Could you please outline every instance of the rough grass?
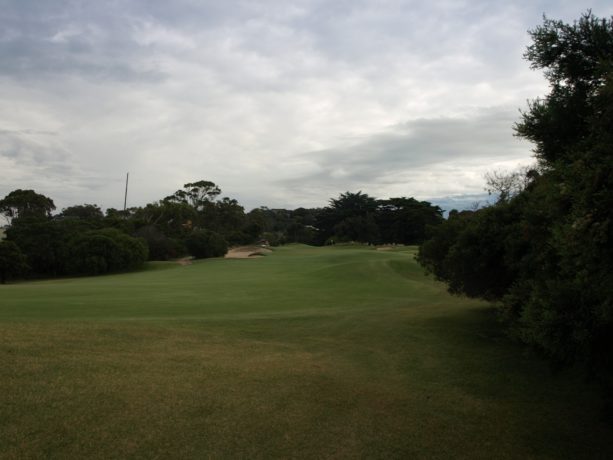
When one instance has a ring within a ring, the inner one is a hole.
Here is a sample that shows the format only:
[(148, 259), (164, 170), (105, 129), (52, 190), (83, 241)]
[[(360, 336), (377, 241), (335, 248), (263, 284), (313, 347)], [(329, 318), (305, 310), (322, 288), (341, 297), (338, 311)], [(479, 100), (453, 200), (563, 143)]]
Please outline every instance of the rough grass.
[(317, 248), (292, 245), (258, 260), (207, 260), (187, 266), (156, 264), (140, 273), (0, 286), (0, 458), (557, 458), (613, 458), (610, 429), (599, 421), (599, 394), (573, 374), (551, 374), (545, 364), (505, 338), (491, 308), (483, 303), (448, 296), (440, 285), (425, 277), (412, 258), (412, 251), (376, 251), (357, 247)]

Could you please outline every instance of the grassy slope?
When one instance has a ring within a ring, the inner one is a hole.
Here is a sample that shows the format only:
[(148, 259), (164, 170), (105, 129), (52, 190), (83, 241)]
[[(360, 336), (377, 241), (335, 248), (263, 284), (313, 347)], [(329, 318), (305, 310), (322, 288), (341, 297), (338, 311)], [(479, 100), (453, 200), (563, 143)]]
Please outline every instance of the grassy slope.
[(542, 363), (504, 339), (488, 305), (447, 295), (442, 286), (424, 277), (409, 251), (375, 251), (362, 248), (310, 248), (293, 245), (258, 260), (208, 260), (184, 267), (160, 263), (141, 273), (0, 286), (0, 457), (105, 458), (116, 457), (257, 457), (533, 458), (613, 458), (608, 429), (597, 421), (598, 400), (594, 392), (571, 375), (553, 376)]

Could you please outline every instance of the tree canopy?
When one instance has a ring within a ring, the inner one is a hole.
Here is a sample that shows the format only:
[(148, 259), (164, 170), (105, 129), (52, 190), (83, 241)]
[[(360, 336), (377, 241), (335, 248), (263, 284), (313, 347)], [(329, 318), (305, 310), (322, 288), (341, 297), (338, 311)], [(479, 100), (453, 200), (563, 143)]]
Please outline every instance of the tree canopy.
[(450, 291), (498, 301), (514, 336), (531, 345), (561, 366), (583, 361), (613, 389), (613, 18), (599, 19), (588, 12), (572, 25), (545, 18), (543, 24), (530, 32), (532, 42), (525, 55), (534, 69), (542, 69), (550, 84), (550, 92), (545, 96), (532, 101), (515, 127), (517, 135), (534, 142), (538, 170), (524, 173), (522, 187), (506, 195), (493, 206), (473, 212), (454, 215), (420, 249), (419, 260), (440, 279), (449, 283)]
[(56, 209), (52, 199), (37, 193), (33, 190), (26, 190), (18, 189), (11, 192), (0, 201), (0, 212), (10, 221), (18, 217), (25, 218), (43, 218), (50, 217), (52, 211)]

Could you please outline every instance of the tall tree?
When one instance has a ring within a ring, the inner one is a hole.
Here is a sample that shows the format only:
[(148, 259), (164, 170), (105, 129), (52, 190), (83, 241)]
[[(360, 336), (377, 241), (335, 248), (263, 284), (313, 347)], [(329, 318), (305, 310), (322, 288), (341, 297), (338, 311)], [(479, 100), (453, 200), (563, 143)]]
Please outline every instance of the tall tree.
[(206, 206), (214, 201), (220, 195), (221, 189), (214, 183), (209, 181), (201, 180), (196, 182), (184, 184), (183, 189), (177, 191), (172, 195), (164, 199), (168, 201), (189, 204), (198, 211), (202, 211)]
[(0, 201), (0, 212), (10, 221), (18, 217), (25, 218), (46, 218), (51, 216), (51, 212), (56, 209), (52, 199), (37, 193), (33, 190), (26, 190), (18, 189), (11, 192)]
[(323, 240), (330, 238), (341, 241), (376, 242), (379, 236), (379, 232), (374, 217), (377, 210), (377, 203), (376, 199), (360, 191), (353, 193), (348, 191), (339, 195), (336, 199), (330, 199), (330, 205), (324, 209), (319, 213), (316, 226), (320, 229), (321, 235)]
[(381, 234), (382, 241), (388, 243), (411, 244), (418, 244), (422, 243), (428, 234), (431, 227), (436, 226), (442, 223), (443, 219), (442, 215), (443, 211), (437, 206), (425, 201), (419, 201), (413, 198), (400, 197), (402, 198), (392, 198), (384, 200), (378, 200), (377, 221)]

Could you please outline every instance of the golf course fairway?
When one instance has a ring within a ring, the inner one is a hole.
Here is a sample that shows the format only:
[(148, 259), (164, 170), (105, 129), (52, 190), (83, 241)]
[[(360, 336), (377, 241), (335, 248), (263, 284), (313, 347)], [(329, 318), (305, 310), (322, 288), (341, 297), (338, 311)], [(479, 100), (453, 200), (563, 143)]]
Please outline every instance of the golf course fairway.
[(245, 259), (207, 259), (188, 265), (154, 263), (137, 273), (9, 284), (0, 287), (0, 458), (400, 458), (500, 459), (613, 458), (612, 430), (600, 418), (601, 399), (597, 389), (584, 381), (578, 371), (552, 373), (547, 364), (507, 337), (491, 304), (448, 295), (443, 285), (426, 276), (414, 259), (415, 247), (383, 250), (359, 246), (317, 248), (295, 245), (277, 248), (265, 257)]

